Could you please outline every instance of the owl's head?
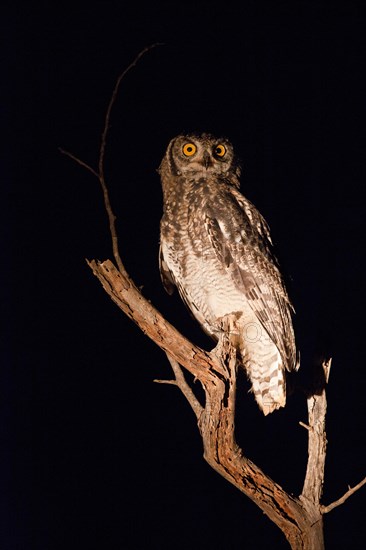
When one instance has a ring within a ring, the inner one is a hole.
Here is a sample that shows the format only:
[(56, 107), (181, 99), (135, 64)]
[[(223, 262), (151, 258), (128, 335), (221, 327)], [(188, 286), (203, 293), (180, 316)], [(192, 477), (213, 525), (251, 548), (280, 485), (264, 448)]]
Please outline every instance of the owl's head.
[(159, 170), (162, 177), (167, 175), (174, 176), (186, 175), (191, 180), (206, 178), (209, 174), (228, 178), (237, 188), (239, 185), (240, 167), (235, 157), (232, 144), (225, 138), (217, 138), (209, 134), (204, 133), (200, 135), (191, 134), (185, 135), (179, 135), (171, 140), (168, 147)]

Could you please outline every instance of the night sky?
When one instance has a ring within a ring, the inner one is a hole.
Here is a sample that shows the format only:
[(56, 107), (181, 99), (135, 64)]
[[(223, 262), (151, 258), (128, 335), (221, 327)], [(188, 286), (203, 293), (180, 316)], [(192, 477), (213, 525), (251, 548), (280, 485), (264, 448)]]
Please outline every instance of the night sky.
[[(117, 77), (143, 48), (157, 42), (165, 43), (146, 54), (123, 82), (112, 113), (105, 160), (105, 172), (117, 221), (121, 256), (130, 275), (149, 300), (186, 336), (207, 350), (212, 347), (177, 296), (169, 297), (162, 287), (158, 269), (159, 221), (162, 214), (162, 195), (157, 170), (169, 140), (183, 131), (207, 131), (231, 139), (243, 164), (241, 192), (256, 205), (268, 222), (296, 312), (295, 329), (303, 365), (292, 383), (287, 407), (264, 419), (251, 396), (244, 375), (239, 378), (237, 438), (246, 455), (291, 494), (301, 493), (307, 458), (307, 432), (297, 422), (307, 420), (304, 388), (323, 356), (334, 357), (328, 390), (328, 449), (323, 503), (329, 504), (366, 475), (364, 328), (365, 288), (365, 203), (366, 9), (362, 2), (245, 1), (235, 6), (225, 3), (156, 2), (148, 6), (120, 1), (85, 3), (82, 8), (68, 3), (16, 2), (1, 8), (2, 126), (2, 279), (4, 324), (1, 334), (0, 401), (0, 533), (2, 549), (224, 549), (289, 548), (283, 535), (249, 499), (230, 485), (205, 463), (194, 415), (176, 387), (154, 384), (153, 379), (172, 377), (165, 354), (116, 308), (88, 267), (84, 259), (112, 259), (111, 242), (99, 184), (95, 177), (58, 151), (60, 146), (96, 168), (105, 112)], [(364, 515), (366, 488), (324, 518), (327, 548), (364, 548), (366, 533)]]

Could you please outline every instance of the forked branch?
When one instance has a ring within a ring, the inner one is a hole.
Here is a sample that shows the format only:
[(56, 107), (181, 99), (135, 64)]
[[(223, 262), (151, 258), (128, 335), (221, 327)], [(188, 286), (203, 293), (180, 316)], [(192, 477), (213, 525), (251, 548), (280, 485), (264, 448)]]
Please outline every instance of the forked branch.
[[(207, 352), (192, 343), (176, 330), (141, 293), (127, 273), (119, 254), (115, 220), (104, 175), (104, 159), (111, 112), (122, 81), (131, 68), (135, 66), (144, 54), (159, 44), (154, 44), (141, 51), (117, 80), (106, 112), (98, 160), (98, 171), (94, 169), (71, 153), (63, 149), (59, 150), (97, 177), (102, 188), (105, 208), (108, 216), (114, 258), (118, 268), (109, 260), (102, 262), (91, 260), (88, 264), (109, 296), (130, 319), (166, 353), (175, 376), (174, 380), (156, 382), (176, 385), (186, 398), (196, 416), (203, 443), (205, 459), (213, 468), (238, 489), (254, 501), (263, 512), (282, 530), (293, 549), (322, 550), (324, 546), (322, 516), (341, 504), (366, 483), (366, 478), (339, 499), (328, 506), (321, 505), (326, 448), (325, 418), (327, 405), (325, 387), (329, 377), (330, 360), (322, 365), (322, 382), (308, 398), (308, 423), (301, 423), (308, 431), (308, 461), (303, 490), (298, 498), (290, 495), (244, 455), (235, 440), (236, 353), (225, 335), (212, 352)], [(205, 404), (201, 404), (185, 378), (181, 367), (187, 369), (202, 385), (205, 395)], [(227, 323), (231, 329), (236, 320), (228, 316)]]
[(179, 388), (190, 405), (198, 420), (199, 420), (201, 416), (204, 409), (195, 395), (192, 389), (185, 379), (183, 372), (178, 362), (167, 352), (166, 354), (171, 366), (175, 376), (175, 380), (154, 380), (154, 382), (161, 383), (168, 383), (175, 385)]

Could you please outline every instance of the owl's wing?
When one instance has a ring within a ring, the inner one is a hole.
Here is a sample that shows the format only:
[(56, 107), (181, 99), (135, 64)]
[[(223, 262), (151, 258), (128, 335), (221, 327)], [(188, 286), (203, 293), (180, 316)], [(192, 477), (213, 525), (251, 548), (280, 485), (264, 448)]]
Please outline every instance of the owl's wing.
[(169, 295), (173, 294), (175, 286), (175, 282), (164, 258), (163, 249), (162, 244), (160, 244), (159, 255), (159, 266), (161, 278), (164, 287), (166, 291)]
[(281, 275), (277, 266), (277, 261), (271, 251), (271, 242), (268, 225), (255, 207), (236, 190), (231, 189), (222, 194), (218, 201), (213, 205), (207, 206), (205, 210), (205, 225), (213, 248), (224, 269), (229, 273), (237, 288), (243, 292), (256, 316), (278, 349), (288, 370), (295, 368), (296, 362), (296, 350), (291, 315), (293, 309), (287, 294)]

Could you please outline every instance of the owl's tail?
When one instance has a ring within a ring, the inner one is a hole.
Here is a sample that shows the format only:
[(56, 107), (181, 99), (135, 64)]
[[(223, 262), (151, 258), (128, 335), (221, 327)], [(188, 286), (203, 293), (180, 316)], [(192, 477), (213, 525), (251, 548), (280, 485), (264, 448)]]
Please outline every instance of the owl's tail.
[(286, 403), (286, 392), (284, 368), (281, 357), (276, 347), (273, 344), (271, 355), (253, 358), (253, 354), (247, 353), (244, 362), (245, 369), (252, 384), (252, 390), (259, 407), (265, 415), (270, 413), (281, 407), (284, 407)]

